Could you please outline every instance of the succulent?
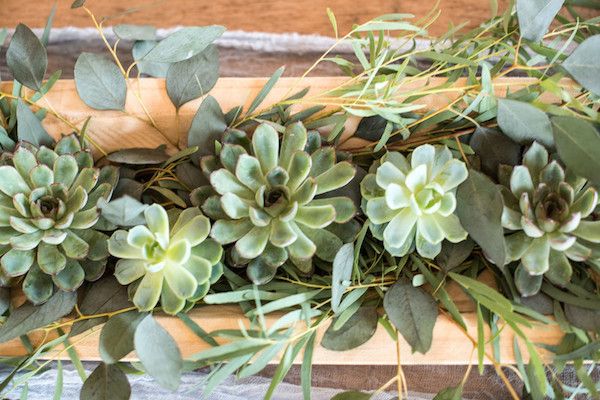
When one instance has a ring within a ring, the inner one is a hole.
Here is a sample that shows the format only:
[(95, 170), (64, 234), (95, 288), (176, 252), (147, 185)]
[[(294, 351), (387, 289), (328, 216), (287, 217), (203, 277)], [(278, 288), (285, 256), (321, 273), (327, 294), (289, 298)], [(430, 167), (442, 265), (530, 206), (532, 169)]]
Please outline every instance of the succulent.
[(83, 148), (78, 138), (74, 135), (64, 137), (56, 143), (54, 150), (44, 146), (38, 148), (26, 142), (20, 142), (13, 153), (5, 161), (6, 165), (0, 166), (0, 260), (3, 274), (10, 278), (25, 276), (22, 285), (24, 293), (30, 301), (36, 304), (43, 303), (52, 295), (55, 286), (66, 291), (72, 291), (78, 288), (84, 280), (96, 280), (103, 274), (108, 256), (106, 235), (98, 230), (97, 226), (100, 216), (97, 206), (99, 199), (109, 199), (118, 178), (118, 170), (113, 167), (106, 167), (101, 170), (93, 167), (93, 159), (89, 149)]
[[(301, 271), (307, 273), (312, 270), (312, 256), (331, 262), (342, 242), (336, 234), (329, 230), (333, 225), (346, 223), (352, 219), (356, 211), (353, 201), (345, 196), (325, 197), (328, 193), (345, 185), (354, 177), (355, 169), (348, 161), (337, 162), (335, 148), (326, 146), (321, 148), (318, 133), (309, 134), (301, 123), (294, 123), (286, 128), (281, 140), (274, 128), (267, 124), (258, 125), (250, 142), (241, 131), (228, 133), (238, 138), (224, 143), (218, 158), (220, 165), (213, 167), (210, 173), (210, 182), (217, 195), (208, 197), (202, 207), (205, 212), (216, 219), (210, 234), (220, 244), (234, 244), (229, 252), (233, 265), (247, 266), (247, 275), (255, 284), (263, 284), (272, 279), (277, 268), (288, 260)], [(214, 158), (202, 158), (203, 171), (211, 169), (208, 164), (214, 164)]]
[[(182, 211), (174, 209), (171, 218), (163, 207), (157, 204), (153, 204), (144, 210), (145, 225), (137, 225), (128, 231), (118, 230), (109, 238), (108, 247), (110, 254), (119, 258), (115, 267), (115, 276), (121, 284), (128, 285), (135, 306), (141, 311), (151, 311), (160, 302), (164, 311), (170, 314), (176, 314), (185, 308), (186, 304), (195, 303), (207, 293), (211, 284), (222, 274), (222, 266), (220, 262), (223, 248), (208, 236), (211, 227), (208, 218), (196, 207), (186, 209)], [(169, 221), (175, 221), (171, 227)]]
[(455, 193), (457, 186), (467, 178), (468, 172), (464, 162), (453, 158), (451, 151), (446, 147), (426, 144), (416, 148), (408, 159), (398, 152), (389, 152), (382, 157), (379, 164), (374, 164), (370, 172), (361, 183), (361, 192), (366, 201), (363, 207), (371, 223), (371, 229), (375, 237), (383, 240), (385, 249), (394, 256), (404, 256), (415, 249), (422, 257), (433, 258), (440, 253), (443, 239), (456, 243), (466, 239), (467, 233), (461, 225), (457, 216), (453, 214), (456, 207)]
[(574, 176), (567, 171), (555, 160), (549, 161), (549, 154), (543, 146), (534, 142), (523, 156), (523, 164), (512, 168), (506, 167), (500, 173), (504, 203), (502, 218), (502, 225), (511, 232), (506, 236), (507, 257), (509, 261), (520, 261), (515, 273), (515, 282), (523, 295), (533, 295), (539, 290), (543, 274), (556, 284), (564, 285), (570, 280), (572, 273), (572, 266), (569, 260), (580, 262), (590, 260), (596, 252), (596, 244), (600, 243), (600, 221), (591, 221), (591, 215), (598, 203), (598, 193), (582, 179)]

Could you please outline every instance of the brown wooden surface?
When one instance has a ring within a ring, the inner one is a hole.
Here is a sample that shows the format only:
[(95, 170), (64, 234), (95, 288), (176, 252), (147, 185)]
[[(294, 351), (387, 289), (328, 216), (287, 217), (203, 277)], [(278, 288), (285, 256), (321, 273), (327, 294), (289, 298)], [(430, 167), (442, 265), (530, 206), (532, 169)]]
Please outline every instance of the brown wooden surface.
[[(249, 1), (245, 0), (214, 1), (209, 0), (88, 0), (86, 4), (97, 16), (112, 16), (106, 25), (112, 25), (124, 22), (138, 24), (150, 24), (160, 27), (170, 27), (180, 25), (197, 25), (220, 24), (232, 30), (271, 32), (296, 32), (304, 34), (317, 34), (334, 36), (326, 12), (328, 6), (336, 15), (340, 32), (345, 32), (351, 28), (352, 24), (364, 22), (376, 16), (388, 13), (411, 13), (419, 17), (426, 15), (436, 2), (429, 0), (371, 0), (367, 1), (345, 0), (296, 0), (292, 1), (270, 0)], [(488, 0), (440, 0), (440, 9), (443, 13), (429, 31), (434, 34), (444, 33), (450, 24), (459, 24), (469, 20), (468, 27), (474, 27), (491, 16)], [(18, 22), (22, 22), (30, 26), (43, 27), (45, 17), (49, 12), (55, 0), (2, 0), (0, 8), (0, 26), (13, 27)], [(69, 10), (72, 0), (60, 0), (54, 26), (59, 27), (71, 26), (90, 27), (89, 16), (82, 10)], [(508, 4), (508, 0), (498, 0), (499, 8), (503, 9)]]

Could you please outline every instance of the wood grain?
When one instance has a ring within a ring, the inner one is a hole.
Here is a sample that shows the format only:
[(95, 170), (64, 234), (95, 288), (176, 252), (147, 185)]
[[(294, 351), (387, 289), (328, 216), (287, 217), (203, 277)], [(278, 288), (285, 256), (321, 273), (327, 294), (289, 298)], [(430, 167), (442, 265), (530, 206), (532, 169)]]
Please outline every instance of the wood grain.
[[(271, 32), (277, 33), (292, 32), (333, 36), (331, 25), (326, 14), (326, 7), (331, 8), (336, 16), (340, 32), (347, 32), (355, 23), (361, 23), (380, 15), (388, 13), (411, 13), (418, 17), (422, 17), (428, 13), (435, 3), (434, 1), (402, 0), (374, 0), (366, 1), (330, 0), (326, 2), (318, 0), (301, 0), (289, 1), (267, 0), (250, 1), (244, 0), (214, 1), (206, 0), (88, 0), (86, 4), (96, 15), (110, 17), (105, 25), (112, 25), (125, 22), (136, 24), (150, 24), (160, 27), (170, 27), (180, 25), (198, 25), (221, 24), (232, 30)], [(441, 16), (430, 29), (430, 33), (437, 34), (445, 32), (450, 24), (456, 25), (468, 21), (468, 27), (475, 27), (491, 15), (489, 2), (484, 0), (440, 0)], [(43, 27), (54, 0), (2, 0), (0, 11), (0, 26), (14, 26), (18, 21), (34, 27)], [(82, 9), (70, 10), (71, 0), (60, 0), (54, 26), (59, 27), (71, 26), (82, 27), (91, 27), (89, 17)], [(508, 0), (499, 0), (499, 5), (501, 10), (508, 4)]]
[[(466, 337), (462, 330), (446, 316), (440, 315), (434, 329), (432, 346), (428, 354), (411, 353), (409, 344), (401, 338), (401, 354), (403, 365), (462, 365), (476, 362), (476, 353), (472, 353), (473, 345)], [(316, 346), (313, 359), (315, 365), (393, 365), (397, 363), (396, 348), (395, 343), (380, 325), (376, 332), (368, 342), (350, 351), (342, 352), (335, 352)], [(239, 329), (240, 322), (248, 327), (248, 321), (237, 306), (208, 306), (194, 309), (188, 315), (207, 332), (225, 329)], [(211, 347), (192, 333), (179, 318), (159, 315), (157, 320), (173, 337), (178, 344), (183, 356), (187, 357)], [(101, 325), (76, 337), (71, 340), (81, 359), (91, 361), (100, 360), (98, 349), (98, 338)], [(524, 330), (533, 342), (553, 345), (558, 343), (563, 335), (557, 324), (549, 325), (534, 324), (534, 328)], [(516, 363), (513, 351), (513, 332), (508, 328), (503, 330), (500, 336), (500, 350), (501, 360), (505, 363)], [(20, 356), (28, 354), (19, 339), (0, 344), (0, 354), (7, 357)], [(471, 337), (477, 337), (477, 329), (476, 314), (466, 312), (463, 316)], [(68, 359), (68, 355), (61, 349), (56, 349), (43, 356), (50, 358)], [(265, 316), (268, 327), (282, 314), (275, 313)], [(29, 336), (34, 344), (40, 344), (43, 335), (34, 333)], [(318, 333), (317, 342), (318, 344), (327, 326), (323, 326)], [(135, 360), (135, 354), (131, 354), (123, 360)], [(550, 362), (549, 354), (542, 352), (542, 356)], [(491, 336), (486, 326), (486, 338)], [(491, 345), (486, 351), (492, 352)], [(300, 356), (296, 362), (302, 361)]]

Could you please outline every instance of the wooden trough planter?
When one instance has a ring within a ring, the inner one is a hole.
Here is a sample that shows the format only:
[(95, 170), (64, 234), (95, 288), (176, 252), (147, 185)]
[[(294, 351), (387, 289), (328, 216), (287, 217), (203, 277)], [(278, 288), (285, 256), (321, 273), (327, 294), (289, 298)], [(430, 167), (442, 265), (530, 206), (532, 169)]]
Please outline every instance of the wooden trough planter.
[[(184, 146), (188, 129), (201, 100), (195, 100), (183, 106), (177, 113), (167, 96), (164, 80), (156, 79), (131, 80), (129, 87), (126, 112), (93, 110), (85, 105), (77, 94), (73, 80), (58, 81), (50, 92), (40, 101), (40, 105), (61, 114), (63, 121), (49, 114), (43, 125), (54, 138), (71, 131), (67, 122), (81, 127), (88, 116), (92, 116), (87, 132), (106, 153), (126, 148), (144, 147), (151, 148), (164, 144), (171, 153)], [(476, 362), (474, 344), (456, 323), (441, 313), (434, 328), (432, 346), (428, 354), (411, 353), (409, 345), (400, 337), (401, 360), (404, 365), (424, 364), (433, 365), (469, 364)], [(316, 345), (312, 363), (324, 365), (396, 365), (398, 361), (395, 343), (383, 327), (379, 326), (376, 333), (368, 342), (355, 349), (345, 352), (335, 352)], [(266, 82), (264, 78), (221, 78), (210, 94), (218, 100), (224, 111), (239, 105), (248, 105)], [(248, 321), (238, 306), (204, 306), (191, 310), (189, 317), (207, 332), (218, 330), (239, 328), (239, 320), (248, 326)], [(309, 95), (337, 87), (347, 78), (304, 78), (300, 83), (298, 78), (281, 78), (261, 106), (267, 106), (304, 87), (311, 87)], [(179, 318), (158, 314), (157, 319), (176, 340), (184, 357), (211, 347), (188, 329)], [(82, 360), (99, 360), (98, 341), (101, 325), (70, 340)], [(453, 283), (446, 288), (461, 310), (471, 338), (477, 338), (477, 319), (472, 301)], [(533, 343), (557, 344), (564, 335), (556, 324), (548, 325), (532, 322), (534, 328), (525, 331)], [(510, 329), (503, 329), (500, 334), (500, 361), (509, 364), (516, 362), (513, 352), (514, 335)], [(528, 78), (504, 78), (493, 81), (498, 95), (503, 95), (509, 86), (513, 92), (532, 83)], [(9, 342), (0, 344), (0, 357), (26, 356), (27, 352), (18, 338)], [(432, 109), (447, 104), (462, 93), (455, 91), (422, 99)], [(146, 114), (132, 92), (137, 92), (159, 129), (155, 129), (144, 120)], [(67, 353), (59, 349), (48, 352), (45, 357), (69, 359)], [(350, 138), (359, 120), (350, 119), (343, 134)], [(351, 138), (345, 142), (345, 148), (363, 146), (364, 140)], [(29, 335), (33, 345), (38, 345), (44, 339), (41, 333), (35, 332)], [(274, 313), (266, 316), (268, 326), (282, 315)], [(489, 276), (481, 276), (486, 283), (493, 285)], [(434, 87), (441, 82), (434, 79), (428, 83)], [(424, 87), (425, 82), (414, 82), (415, 87)], [(485, 350), (491, 353), (493, 348), (489, 345)], [(541, 351), (541, 355), (549, 361), (547, 354)], [(3, 89), (10, 90), (7, 84), (2, 84)], [(456, 84), (464, 86), (465, 82), (460, 80)], [(491, 337), (486, 325), (486, 337)], [(326, 326), (319, 331), (321, 337)], [(131, 354), (126, 360), (134, 360)]]

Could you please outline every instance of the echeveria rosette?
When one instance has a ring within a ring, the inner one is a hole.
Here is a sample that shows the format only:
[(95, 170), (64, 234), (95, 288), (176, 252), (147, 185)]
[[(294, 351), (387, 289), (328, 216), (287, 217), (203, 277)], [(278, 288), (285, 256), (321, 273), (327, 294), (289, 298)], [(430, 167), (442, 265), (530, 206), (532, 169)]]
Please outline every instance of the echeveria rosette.
[(22, 285), (26, 297), (35, 304), (44, 303), (52, 294), (55, 286), (66, 291), (76, 290), (84, 280), (97, 280), (104, 271), (108, 256), (107, 245), (108, 236), (96, 229), (100, 214), (97, 205), (99, 199), (109, 199), (118, 178), (118, 171), (115, 167), (94, 168), (91, 152), (86, 148), (82, 148), (80, 141), (74, 134), (57, 141), (54, 150), (44, 146), (38, 148), (22, 141), (7, 160), (7, 165), (0, 166), (0, 260), (3, 274), (10, 278), (25, 276)]
[(346, 197), (325, 197), (321, 196), (348, 184), (355, 174), (355, 167), (347, 161), (336, 162), (336, 153), (333, 147), (320, 147), (310, 154), (307, 150), (308, 134), (302, 123), (296, 123), (287, 127), (280, 142), (278, 133), (270, 125), (264, 124), (257, 127), (247, 147), (229, 143), (224, 144), (219, 156), (220, 167), (210, 174), (211, 185), (218, 195), (207, 199), (203, 209), (216, 202), (222, 216), (213, 225), (211, 236), (222, 245), (234, 244), (231, 250), (231, 258), (237, 265), (248, 265), (247, 274), (254, 283), (263, 284), (272, 279), (277, 268), (288, 260), (305, 273), (312, 269), (312, 259), (314, 255), (326, 261), (332, 261), (341, 243), (340, 239), (326, 228), (335, 223), (346, 223), (352, 219), (356, 211), (352, 200)]
[(448, 147), (425, 144), (416, 148), (408, 158), (398, 152), (389, 152), (384, 155), (378, 164), (374, 164), (370, 172), (361, 183), (361, 192), (365, 200), (363, 207), (371, 223), (371, 230), (376, 237), (383, 240), (385, 249), (394, 256), (403, 256), (416, 249), (421, 256), (431, 259), (440, 254), (443, 239), (456, 243), (466, 239), (467, 233), (462, 227), (458, 218), (454, 213), (456, 206), (455, 190), (468, 176), (467, 168), (463, 162), (453, 157)]
[(548, 151), (535, 141), (523, 156), (523, 164), (501, 173), (504, 204), (502, 224), (510, 233), (505, 236), (508, 261), (521, 261), (515, 272), (515, 282), (523, 295), (533, 295), (539, 290), (543, 274), (556, 284), (563, 285), (569, 282), (573, 271), (570, 260), (578, 262), (590, 261), (600, 253), (600, 221), (592, 221), (591, 215), (598, 203), (598, 192), (583, 179), (574, 176), (564, 169), (556, 160), (550, 161)]
[[(195, 207), (186, 209), (177, 216), (178, 210), (171, 214), (171, 218), (162, 206), (155, 204), (146, 208), (144, 215), (146, 224), (133, 227), (129, 231), (121, 230), (114, 232), (108, 243), (109, 253), (118, 258), (115, 268), (115, 276), (120, 283), (129, 287), (134, 305), (141, 311), (150, 311), (160, 302), (163, 310), (170, 314), (176, 314), (184, 309), (187, 304), (197, 302), (207, 293), (211, 284), (222, 274), (222, 266), (220, 262), (223, 248), (213, 240), (207, 237), (210, 231), (210, 221)], [(170, 227), (170, 220), (175, 222)]]

